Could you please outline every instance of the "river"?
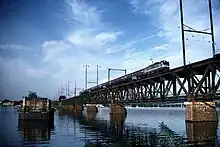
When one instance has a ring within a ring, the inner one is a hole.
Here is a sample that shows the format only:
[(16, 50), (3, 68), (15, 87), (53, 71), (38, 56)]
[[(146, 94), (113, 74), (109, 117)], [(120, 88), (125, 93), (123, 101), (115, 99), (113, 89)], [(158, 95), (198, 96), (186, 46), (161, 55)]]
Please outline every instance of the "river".
[[(219, 133), (220, 131), (218, 123), (205, 123), (199, 124), (185, 123), (185, 108), (127, 108), (127, 117), (119, 116), (110, 119), (109, 113), (109, 109), (105, 108), (100, 108), (98, 114), (86, 114), (84, 111), (83, 114), (61, 111), (56, 111), (54, 121), (50, 123), (46, 122), (19, 122), (17, 110), (14, 108), (0, 108), (0, 146), (10, 146), (8, 147), (17, 146), (35, 146), (70, 147), (97, 146), (124, 146), (122, 147), (131, 146), (184, 146), (188, 145), (207, 146), (220, 146), (219, 141)], [(220, 117), (220, 110), (217, 109), (219, 119)]]

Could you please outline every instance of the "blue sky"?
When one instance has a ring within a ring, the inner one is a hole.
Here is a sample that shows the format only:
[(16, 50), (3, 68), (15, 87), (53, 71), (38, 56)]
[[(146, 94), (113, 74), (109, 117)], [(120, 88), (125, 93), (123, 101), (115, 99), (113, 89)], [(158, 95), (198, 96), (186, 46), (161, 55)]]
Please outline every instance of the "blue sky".
[[(179, 0), (93, 0), (13, 0), (8, 0), (0, 3), (0, 68), (1, 72), (0, 95), (0, 99), (8, 98), (20, 100), (22, 96), (27, 94), (28, 90), (36, 91), (39, 95), (52, 98), (57, 95), (57, 89), (61, 84), (65, 85), (68, 81), (76, 81), (78, 88), (84, 88), (84, 70), (83, 65), (89, 64), (88, 73), (88, 81), (96, 81), (96, 64), (100, 65), (99, 73), (99, 81), (103, 82), (107, 80), (107, 68), (121, 68), (125, 69), (129, 72), (145, 67), (151, 63), (150, 58), (152, 57), (155, 62), (164, 59), (169, 61), (172, 69), (182, 65), (181, 41), (180, 34)], [(184, 12), (184, 23), (198, 30), (209, 28), (208, 6), (206, 0), (197, 1), (195, 0), (183, 0)], [(211, 37), (186, 33), (187, 62), (193, 62), (211, 57), (212, 53), (209, 41)], [(213, 8), (216, 47), (220, 49), (220, 2), (217, 0), (212, 0)], [(120, 72), (112, 72), (112, 78), (124, 74)]]

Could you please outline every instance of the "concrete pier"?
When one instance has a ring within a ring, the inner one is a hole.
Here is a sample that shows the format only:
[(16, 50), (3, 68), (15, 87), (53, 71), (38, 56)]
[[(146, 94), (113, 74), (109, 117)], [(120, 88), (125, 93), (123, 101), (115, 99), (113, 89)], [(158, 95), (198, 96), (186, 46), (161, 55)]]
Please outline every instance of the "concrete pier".
[(189, 146), (193, 145), (196, 146), (211, 146), (215, 147), (215, 142), (217, 130), (218, 122), (202, 122), (198, 123), (186, 122), (186, 123), (187, 141)]
[(96, 114), (98, 113), (94, 112), (91, 112), (87, 111), (87, 118), (86, 116), (87, 120), (94, 121), (96, 120)]
[(124, 106), (124, 105), (116, 103), (112, 103), (110, 106), (110, 113), (108, 114), (113, 115), (126, 115), (127, 113), (127, 111), (125, 107)]
[(86, 106), (87, 110), (85, 111), (89, 112), (93, 112), (97, 113), (98, 112), (98, 108), (94, 105), (95, 106), (92, 105), (90, 106)]
[(83, 109), (82, 105), (78, 105), (74, 104), (75, 105), (63, 105), (62, 107), (63, 109), (72, 111), (77, 112), (83, 111)]
[(119, 126), (124, 124), (125, 123), (126, 115), (110, 115), (110, 120), (111, 124), (115, 124)]
[(216, 106), (215, 102), (186, 102), (184, 103), (186, 106), (186, 112), (185, 110), (186, 116), (186, 121), (189, 122), (214, 122), (218, 121), (217, 113), (216, 110)]
[(83, 109), (82, 105), (74, 105), (74, 110), (75, 112), (79, 111), (83, 111)]

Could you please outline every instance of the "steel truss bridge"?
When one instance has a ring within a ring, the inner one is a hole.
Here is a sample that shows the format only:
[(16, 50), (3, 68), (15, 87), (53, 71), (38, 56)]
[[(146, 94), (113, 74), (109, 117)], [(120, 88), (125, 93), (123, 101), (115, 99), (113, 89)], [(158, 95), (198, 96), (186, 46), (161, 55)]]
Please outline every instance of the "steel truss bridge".
[(211, 58), (207, 59), (190, 64), (181, 67), (175, 68), (165, 72), (156, 73), (150, 76), (145, 75), (140, 76), (135, 80), (130, 79), (120, 80), (120, 78), (113, 80), (88, 89), (81, 92), (80, 97), (81, 99), (83, 96), (87, 103), (102, 103), (108, 101), (116, 100), (123, 103), (142, 102), (175, 102), (194, 101), (192, 100), (200, 101), (204, 101), (218, 99), (220, 98), (220, 74), (219, 76), (220, 68), (220, 53)]

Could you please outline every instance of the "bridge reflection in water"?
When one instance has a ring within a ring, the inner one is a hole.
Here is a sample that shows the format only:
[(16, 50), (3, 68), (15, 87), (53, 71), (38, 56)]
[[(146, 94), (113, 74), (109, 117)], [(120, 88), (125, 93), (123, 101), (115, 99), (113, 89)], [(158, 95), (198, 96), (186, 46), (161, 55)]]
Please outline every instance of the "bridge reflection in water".
[(37, 121), (29, 120), (18, 120), (18, 130), (20, 133), (21, 139), (22, 137), (23, 143), (24, 145), (29, 144), (45, 144), (49, 143), (51, 134), (51, 130), (52, 132), (54, 129), (54, 121), (47, 121), (41, 120)]
[[(216, 147), (216, 137), (217, 126), (218, 122), (194, 123), (186, 123), (186, 137), (178, 134), (171, 130), (167, 125), (162, 122), (158, 124), (158, 128), (143, 127), (130, 125), (125, 123), (126, 117), (121, 115), (110, 116), (110, 121), (98, 119), (95, 112), (87, 113), (88, 114), (80, 113), (68, 112), (62, 111), (59, 115), (69, 115), (73, 120), (77, 120), (79, 123), (80, 130), (84, 130), (85, 136), (84, 140), (85, 144), (85, 147), (102, 146), (107, 146), (118, 147), (123, 146), (123, 147), (146, 146), (153, 146), (151, 147), (160, 146), (195, 146)], [(73, 121), (74, 124), (77, 121)]]

